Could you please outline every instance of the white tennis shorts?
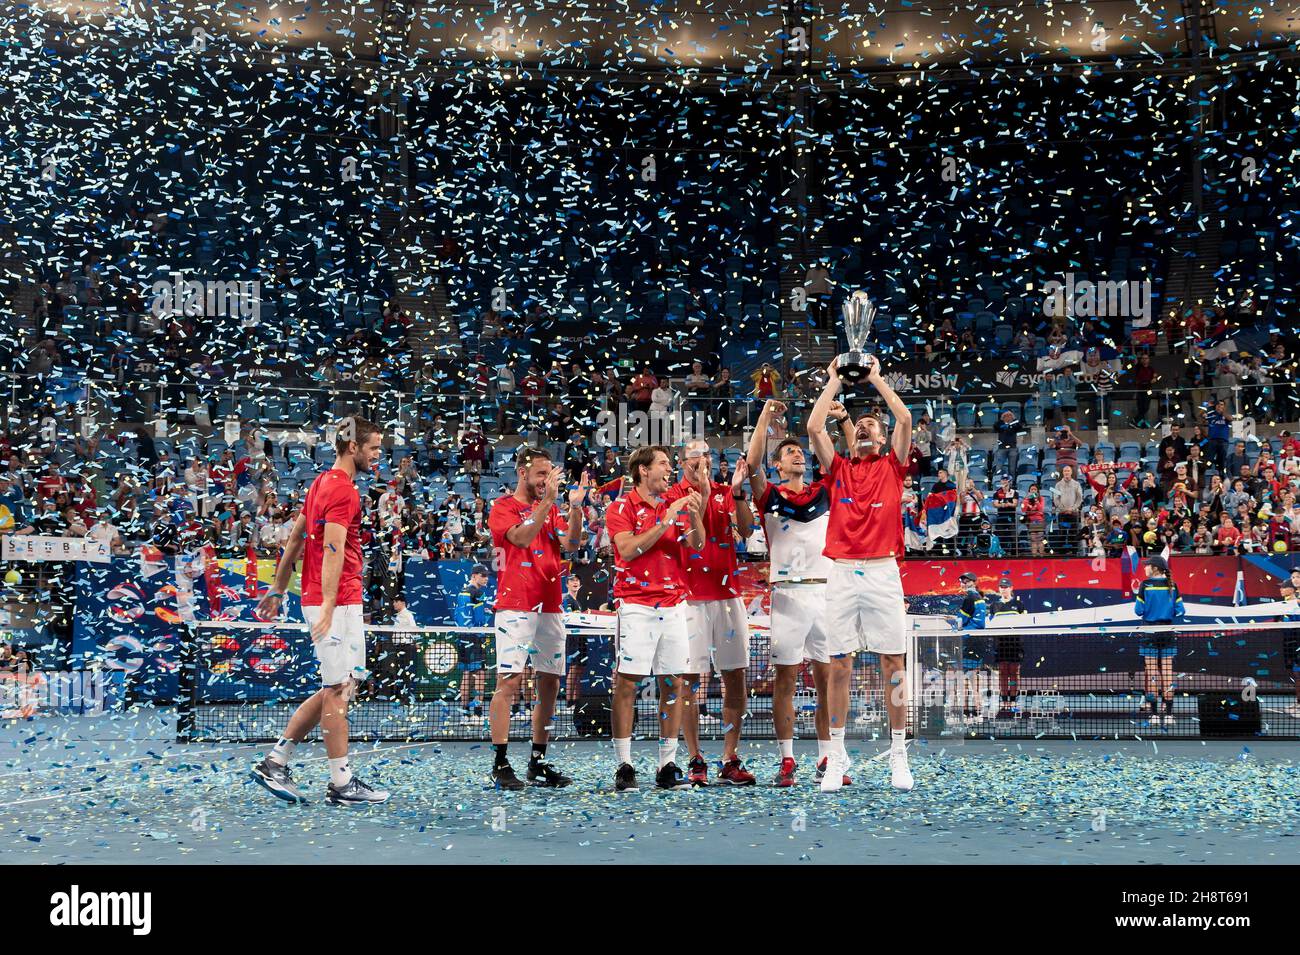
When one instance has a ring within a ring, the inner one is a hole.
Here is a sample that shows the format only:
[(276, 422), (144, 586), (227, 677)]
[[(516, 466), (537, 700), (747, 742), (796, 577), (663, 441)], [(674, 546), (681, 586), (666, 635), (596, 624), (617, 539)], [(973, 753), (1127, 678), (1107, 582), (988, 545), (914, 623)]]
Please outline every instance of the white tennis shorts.
[(497, 656), (496, 667), (498, 674), (522, 673), (529, 664), (538, 672), (560, 675), (565, 673), (565, 634), (562, 614), (521, 611), (497, 611), (494, 621)]
[(869, 560), (836, 560), (833, 564), (827, 582), (826, 622), (830, 632), (856, 638), (856, 649), (883, 654), (904, 654), (906, 649), (906, 606), (899, 568), (893, 557)]
[(617, 613), (616, 652), (616, 672), (637, 676), (656, 675), (678, 675), (688, 672), (689, 639), (685, 602), (671, 607), (653, 607), (623, 602)]
[[(362, 604), (336, 606), (332, 616), (330, 633), (319, 641), (314, 641), (313, 646), (318, 663), (322, 685), (327, 687), (340, 685), (350, 678), (360, 682), (368, 678), (369, 672), (366, 667), (366, 651), (364, 621)], [(320, 606), (302, 606), (302, 612), (308, 625), (313, 627), (320, 618), (321, 610)]]
[(740, 597), (707, 601), (689, 602), (685, 605), (688, 630), (688, 649), (687, 674), (705, 674), (712, 667), (714, 673), (747, 668), (749, 664), (748, 614)]
[(809, 660), (827, 664), (833, 658), (855, 653), (858, 648), (858, 637), (851, 631), (833, 631), (827, 621), (827, 585), (823, 583), (796, 583), (780, 582), (772, 586), (770, 601), (771, 658), (774, 665), (793, 666)]

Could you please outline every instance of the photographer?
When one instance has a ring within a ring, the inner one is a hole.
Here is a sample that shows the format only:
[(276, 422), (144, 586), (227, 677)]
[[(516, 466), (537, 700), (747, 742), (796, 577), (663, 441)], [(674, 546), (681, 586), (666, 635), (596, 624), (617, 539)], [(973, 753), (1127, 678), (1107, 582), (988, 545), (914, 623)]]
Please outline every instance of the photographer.
[(1036, 557), (1045, 556), (1044, 542), (1045, 522), (1045, 502), (1041, 495), (1037, 484), (1031, 484), (1021, 507), (1021, 514), (1026, 524), (1030, 542), (1030, 555)]

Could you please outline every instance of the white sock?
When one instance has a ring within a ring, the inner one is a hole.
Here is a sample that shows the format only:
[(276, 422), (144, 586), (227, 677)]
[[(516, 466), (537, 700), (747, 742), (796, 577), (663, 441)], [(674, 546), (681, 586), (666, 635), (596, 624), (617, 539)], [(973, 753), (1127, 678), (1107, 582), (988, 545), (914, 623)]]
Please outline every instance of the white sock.
[(620, 739), (613, 739), (615, 752), (619, 765), (631, 763), (631, 737)]
[(818, 761), (819, 763), (828, 756), (831, 748), (830, 740), (823, 740), (819, 738), (818, 741)]
[(778, 740), (779, 751), (782, 758), (793, 758), (793, 739), (785, 739), (783, 740)]
[(331, 782), (336, 788), (341, 788), (351, 781), (352, 777), (348, 756), (328, 759)]
[(891, 730), (891, 752), (905, 752), (906, 746), (906, 730)]
[(676, 760), (678, 745), (678, 741), (661, 739), (658, 746), (658, 768), (661, 769), (669, 763)]
[(839, 727), (830, 729), (830, 734), (831, 738), (828, 745), (831, 751), (835, 752), (843, 759), (847, 759), (847, 755), (845, 747), (845, 727)]
[(274, 746), (268, 755), (269, 760), (281, 766), (287, 765), (291, 758), (294, 747), (297, 745), (296, 741), (290, 739), (286, 737), (281, 737)]

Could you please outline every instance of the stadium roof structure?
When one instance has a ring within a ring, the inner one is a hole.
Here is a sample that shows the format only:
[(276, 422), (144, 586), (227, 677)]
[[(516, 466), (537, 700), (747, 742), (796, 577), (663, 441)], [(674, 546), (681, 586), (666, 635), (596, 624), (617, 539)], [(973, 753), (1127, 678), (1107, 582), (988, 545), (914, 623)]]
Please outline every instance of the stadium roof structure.
[(0, 29), (70, 50), (158, 43), (251, 59), (276, 57), (369, 65), (390, 71), (440, 71), (485, 66), (527, 75), (550, 72), (666, 74), (675, 77), (758, 74), (921, 77), (930, 71), (1042, 70), (1046, 72), (1125, 69), (1168, 71), (1241, 66), (1295, 55), (1300, 27), (1300, 3), (1268, 5), (1204, 0), (1128, 0), (953, 3), (900, 0), (805, 3), (768, 0), (696, 0), (692, 2), (541, 0), (440, 4), (390, 0), (301, 0), (291, 3), (255, 0), (157, 2), (153, 0), (87, 0), (74, 4), (37, 0), (8, 7)]

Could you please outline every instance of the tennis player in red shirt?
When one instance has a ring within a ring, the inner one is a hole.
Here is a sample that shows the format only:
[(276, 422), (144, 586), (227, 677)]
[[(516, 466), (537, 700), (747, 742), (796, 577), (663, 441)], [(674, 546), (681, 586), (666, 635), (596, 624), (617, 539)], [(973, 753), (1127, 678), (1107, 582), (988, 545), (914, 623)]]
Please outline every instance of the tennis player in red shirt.
[(519, 693), (526, 668), (531, 664), (536, 678), (536, 703), (532, 715), (532, 751), (527, 773), (530, 784), (551, 787), (566, 786), (573, 781), (544, 760), (558, 692), (564, 676), (566, 639), (562, 611), (563, 552), (573, 552), (583, 544), (583, 504), (589, 483), (585, 471), (577, 487), (566, 493), (567, 516), (563, 516), (556, 504), (564, 474), (541, 448), (522, 448), (516, 456), (517, 486), (513, 493), (495, 500), (488, 519), (496, 557), (498, 584), (494, 623), (498, 679), (489, 705), (494, 761), (491, 777), (496, 787), (512, 791), (524, 788), (507, 760), (511, 709)]
[(688, 665), (689, 641), (685, 602), (689, 594), (686, 572), (686, 560), (704, 545), (705, 535), (701, 517), (702, 502), (696, 490), (669, 502), (664, 497), (671, 483), (672, 466), (667, 448), (649, 445), (633, 452), (627, 465), (634, 487), (609, 507), (605, 522), (615, 553), (614, 596), (617, 604), (616, 673), (612, 710), (612, 733), (617, 762), (615, 789), (619, 792), (638, 789), (637, 775), (631, 763), (631, 738), (635, 720), (635, 705), (639, 683), (653, 673), (658, 679), (660, 740), (656, 786), (666, 789), (690, 788), (687, 780), (675, 762), (681, 710), (676, 704), (678, 694), (687, 691), (681, 677)]
[(820, 789), (830, 792), (841, 788), (848, 759), (844, 745), (853, 651), (879, 653), (883, 677), (890, 688), (887, 703), (891, 732), (890, 764), (892, 786), (907, 791), (914, 787), (906, 751), (906, 608), (898, 561), (905, 555), (901, 498), (911, 445), (911, 413), (881, 375), (878, 359), (869, 355), (867, 382), (876, 389), (897, 421), (891, 438), (882, 419), (870, 413), (859, 416), (853, 431), (851, 457), (838, 457), (826, 429), (826, 419), (841, 388), (836, 359), (828, 367), (828, 381), (810, 413), (807, 427), (811, 445), (832, 485), (824, 555), (832, 561), (828, 577), (826, 617), (838, 662), (828, 678), (828, 704), (832, 747)]
[(694, 491), (700, 495), (705, 541), (701, 552), (686, 562), (689, 593), (686, 604), (688, 638), (687, 686), (679, 698), (683, 734), (689, 750), (688, 779), (692, 785), (708, 785), (708, 767), (701, 750), (699, 738), (700, 707), (697, 702), (698, 688), (711, 671), (720, 675), (723, 685), (724, 754), (718, 781), (731, 785), (753, 785), (756, 779), (737, 755), (746, 698), (746, 669), (750, 663), (748, 615), (736, 582), (737, 562), (734, 534), (748, 540), (754, 528), (753, 514), (744, 495), (743, 483), (749, 475), (745, 458), (739, 460), (730, 485), (712, 481), (713, 459), (709, 443), (703, 439), (692, 439), (683, 447), (681, 466), (682, 479), (664, 495), (669, 503)]
[(291, 582), (296, 562), (302, 555), (301, 602), (320, 670), (322, 688), (297, 708), (280, 740), (253, 772), (253, 778), (278, 797), (293, 802), (304, 801), (288, 768), (293, 749), (318, 723), (321, 727), (331, 776), (325, 796), (331, 805), (362, 806), (385, 802), (390, 794), (374, 789), (353, 775), (349, 764), (347, 707), (367, 673), (362, 595), (361, 504), (355, 481), (358, 472), (371, 472), (382, 452), (381, 429), (358, 416), (342, 421), (335, 444), (336, 464), (313, 480), (280, 559), (272, 586), (256, 607), (258, 616), (266, 621), (279, 616), (281, 598)]

